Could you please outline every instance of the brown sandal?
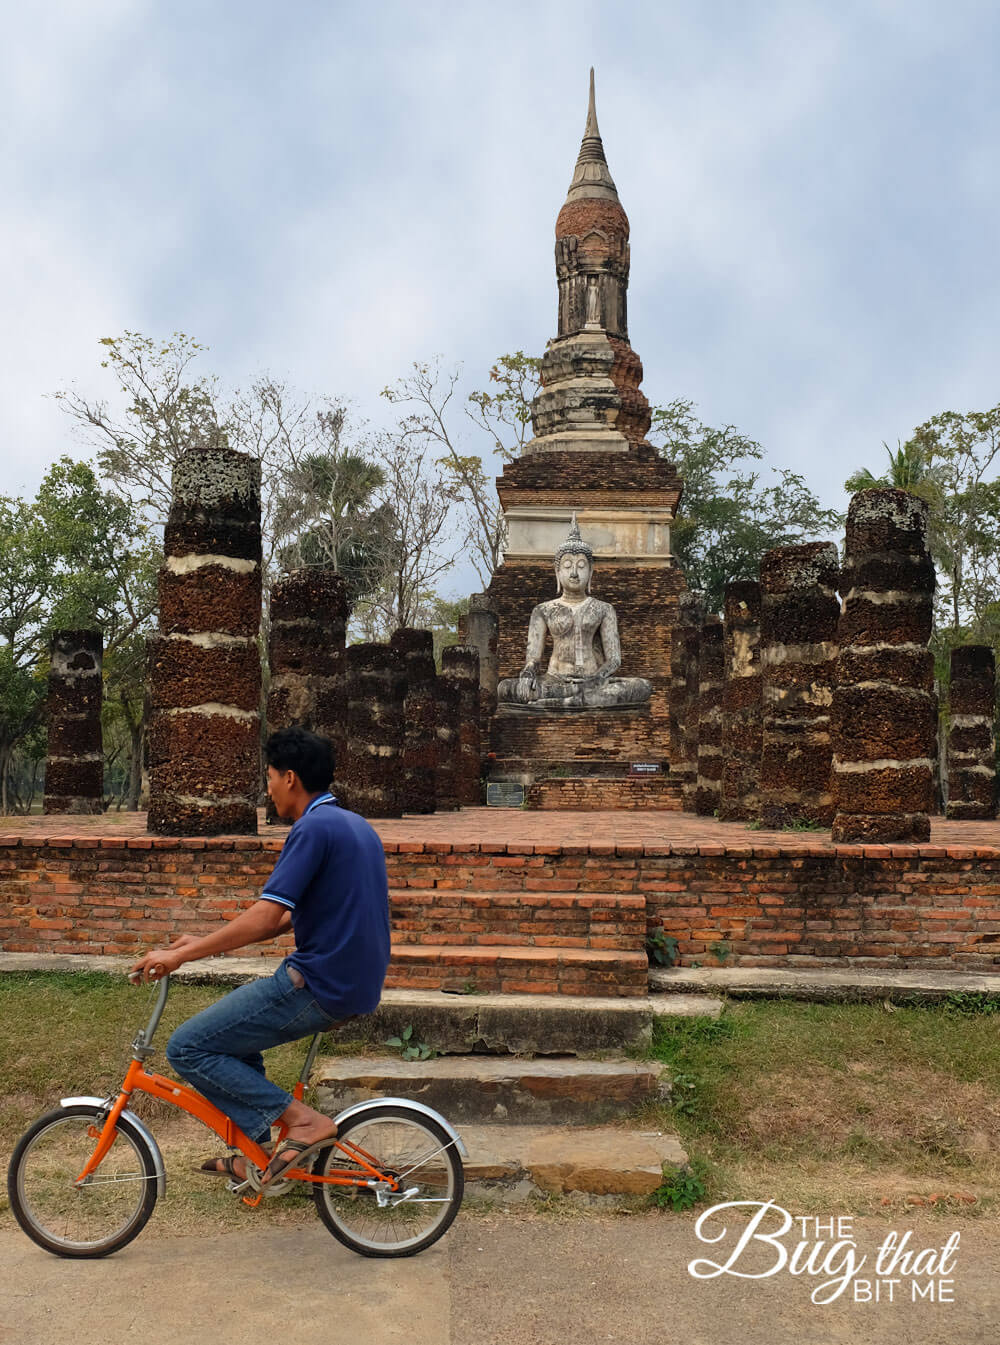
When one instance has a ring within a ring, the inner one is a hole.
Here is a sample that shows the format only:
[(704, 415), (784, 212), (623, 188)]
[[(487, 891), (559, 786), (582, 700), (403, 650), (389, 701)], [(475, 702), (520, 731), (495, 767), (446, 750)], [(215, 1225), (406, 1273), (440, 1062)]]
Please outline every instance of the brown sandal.
[(225, 1176), (234, 1181), (241, 1182), (246, 1181), (246, 1170), (242, 1173), (236, 1170), (235, 1164), (238, 1159), (245, 1165), (245, 1160), (242, 1155), (228, 1154), (224, 1156), (207, 1159), (196, 1169), (199, 1173), (220, 1176)]

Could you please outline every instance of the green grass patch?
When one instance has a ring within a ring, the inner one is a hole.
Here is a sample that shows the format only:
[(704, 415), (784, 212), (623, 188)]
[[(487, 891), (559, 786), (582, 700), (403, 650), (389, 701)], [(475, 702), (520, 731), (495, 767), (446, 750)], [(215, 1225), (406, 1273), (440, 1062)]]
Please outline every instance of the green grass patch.
[(650, 1055), (664, 1063), (674, 1084), (672, 1102), (658, 1118), (672, 1126), (698, 1160), (707, 1199), (785, 1198), (807, 1208), (881, 1208), (928, 1189), (946, 1201), (955, 1193), (977, 1193), (979, 1209), (991, 1206), (1000, 1187), (1000, 1054), (995, 1000), (964, 997), (939, 1005), (899, 1007), (881, 1004), (814, 1004), (785, 1001), (732, 1001), (720, 1019), (658, 1020)]

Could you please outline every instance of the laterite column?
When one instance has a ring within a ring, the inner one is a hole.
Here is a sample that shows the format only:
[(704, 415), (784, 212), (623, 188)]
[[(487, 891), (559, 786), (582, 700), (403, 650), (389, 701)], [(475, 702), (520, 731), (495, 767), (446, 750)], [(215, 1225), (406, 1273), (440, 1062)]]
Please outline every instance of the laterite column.
[(365, 643), (349, 646), (345, 656), (346, 684), (346, 746), (342, 776), (351, 809), (369, 818), (400, 817), (403, 811), (402, 781), (404, 744), (405, 660), (398, 651), (382, 644)]
[(949, 819), (992, 820), (997, 816), (995, 721), (996, 699), (995, 651), (989, 646), (973, 645), (954, 649), (951, 653), (950, 688), (950, 722), (947, 751), (948, 795), (946, 814)]
[(173, 501), (164, 534), (165, 562), (159, 573), (160, 634), (149, 642), (148, 664), (151, 713), (149, 740), (150, 790), (148, 829), (161, 834), (208, 835), (230, 832), (253, 834), (257, 829), (257, 801), (260, 788), (260, 725), (261, 669), (258, 643), (261, 603), (260, 461), (223, 447), (189, 449), (176, 463), (173, 476)]
[(720, 805), (723, 760), (722, 749), (722, 701), (724, 674), (724, 630), (718, 615), (710, 614), (702, 626), (700, 641), (698, 710), (697, 777), (695, 795), (695, 811), (698, 815), (713, 816)]
[(401, 807), (403, 812), (425, 814), (435, 812), (436, 769), (437, 765), (437, 708), (436, 685), (437, 680), (432, 633), (423, 629), (401, 628), (392, 633), (390, 645), (403, 659), (406, 687), (404, 705), (404, 743), (401, 786)]
[(458, 685), (458, 746), (455, 771), (455, 796), (459, 806), (478, 806), (482, 800), (482, 755), (481, 750), (479, 700), (480, 671), (478, 650), (467, 645), (453, 645), (442, 650), (442, 679)]
[(927, 645), (932, 630), (935, 571), (926, 543), (928, 507), (922, 499), (899, 489), (877, 489), (856, 493), (849, 505), (843, 582), (844, 607), (839, 626), (840, 651), (833, 714), (836, 814), (833, 824), (834, 841), (875, 843), (927, 841), (930, 834), (937, 719), (933, 683), (933, 659)]
[(103, 812), (104, 795), (103, 786), (104, 766), (101, 719), (103, 692), (103, 635), (96, 630), (64, 630), (54, 632), (51, 639), (47, 705), (48, 731), (43, 804), (44, 813), (94, 814)]
[(834, 811), (831, 777), (832, 757), (830, 718), (837, 649), (839, 555), (835, 544), (822, 542), (777, 548), (765, 553), (761, 563), (761, 668), (763, 680), (763, 717), (760, 786), (762, 823), (768, 827), (785, 827), (797, 819), (828, 827)]
[(760, 813), (759, 778), (763, 736), (763, 685), (760, 660), (760, 620), (761, 588), (757, 581), (737, 581), (726, 584), (724, 606), (725, 652), (726, 678), (723, 693), (723, 766), (719, 819), (725, 821), (749, 821), (757, 819)]
[(671, 675), (669, 705), (669, 726), (670, 776), (680, 784), (685, 808), (692, 810), (697, 776), (697, 737), (690, 734), (688, 720), (692, 713), (692, 700), (696, 700), (700, 632), (703, 619), (703, 610), (700, 599), (686, 590), (678, 599), (677, 618), (671, 636)]

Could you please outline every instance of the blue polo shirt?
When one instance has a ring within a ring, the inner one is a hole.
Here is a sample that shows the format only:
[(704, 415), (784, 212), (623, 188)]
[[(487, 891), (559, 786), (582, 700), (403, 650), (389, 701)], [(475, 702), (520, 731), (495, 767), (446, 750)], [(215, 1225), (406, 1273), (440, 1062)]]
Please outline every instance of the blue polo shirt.
[(313, 800), (303, 815), (293, 824), (261, 898), (290, 909), (296, 946), (288, 961), (298, 969), (319, 1005), (336, 1019), (372, 1012), (378, 1005), (390, 955), (388, 884), (383, 844), (375, 831), (361, 816), (340, 808), (328, 792)]

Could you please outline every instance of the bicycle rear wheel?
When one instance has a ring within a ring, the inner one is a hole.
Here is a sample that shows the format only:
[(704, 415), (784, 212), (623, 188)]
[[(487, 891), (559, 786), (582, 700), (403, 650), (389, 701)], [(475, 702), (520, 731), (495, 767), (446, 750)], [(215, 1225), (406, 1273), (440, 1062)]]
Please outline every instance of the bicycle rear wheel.
[[(400, 1257), (414, 1255), (436, 1242), (452, 1223), (462, 1202), (465, 1181), (460, 1157), (450, 1135), (434, 1120), (400, 1105), (386, 1104), (371, 1107), (345, 1121), (337, 1137), (349, 1148), (361, 1151), (384, 1176), (400, 1180), (398, 1192), (362, 1186), (312, 1185), (319, 1217), (336, 1239), (356, 1252), (367, 1257)], [(319, 1151), (312, 1170), (317, 1177), (337, 1171), (365, 1173), (362, 1163), (334, 1145)]]
[(74, 1184), (94, 1149), (107, 1115), (95, 1105), (79, 1104), (52, 1111), (35, 1122), (18, 1142), (8, 1169), (8, 1191), (12, 1210), (23, 1231), (37, 1244), (56, 1255), (73, 1258), (96, 1258), (115, 1252), (132, 1240), (145, 1225), (153, 1211), (158, 1193), (155, 1164), (147, 1142), (123, 1117), (118, 1123), (114, 1143), (96, 1171), (80, 1186)]

